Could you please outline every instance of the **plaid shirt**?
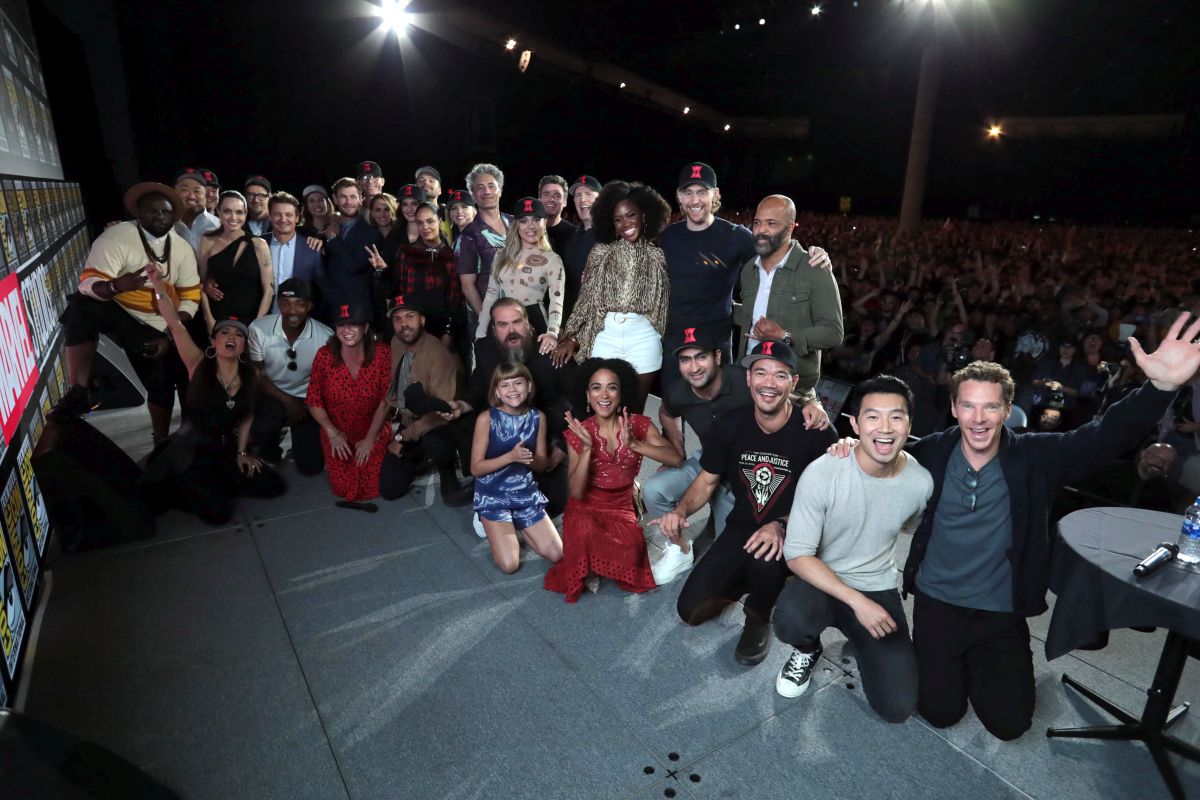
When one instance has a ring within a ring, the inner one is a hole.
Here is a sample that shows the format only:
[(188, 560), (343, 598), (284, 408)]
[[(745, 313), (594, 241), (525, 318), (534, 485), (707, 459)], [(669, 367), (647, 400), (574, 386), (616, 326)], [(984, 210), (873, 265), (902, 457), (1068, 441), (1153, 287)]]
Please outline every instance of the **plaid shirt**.
[(384, 278), (386, 297), (390, 298), (399, 295), (412, 295), (420, 298), (428, 310), (427, 317), (448, 324), (452, 331), (465, 322), (465, 298), (456, 269), (453, 250), (444, 243), (434, 250), (419, 242), (415, 244), (407, 244), (399, 248)]

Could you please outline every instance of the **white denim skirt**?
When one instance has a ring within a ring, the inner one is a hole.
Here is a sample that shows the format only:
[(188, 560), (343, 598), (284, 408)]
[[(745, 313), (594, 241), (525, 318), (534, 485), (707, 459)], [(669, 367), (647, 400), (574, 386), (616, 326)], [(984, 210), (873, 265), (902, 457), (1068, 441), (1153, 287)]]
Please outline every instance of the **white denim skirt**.
[(660, 370), (662, 363), (662, 338), (648, 319), (642, 314), (621, 312), (608, 312), (605, 317), (604, 326), (595, 338), (591, 355), (595, 357), (624, 359), (633, 365), (636, 372), (640, 374), (651, 373)]

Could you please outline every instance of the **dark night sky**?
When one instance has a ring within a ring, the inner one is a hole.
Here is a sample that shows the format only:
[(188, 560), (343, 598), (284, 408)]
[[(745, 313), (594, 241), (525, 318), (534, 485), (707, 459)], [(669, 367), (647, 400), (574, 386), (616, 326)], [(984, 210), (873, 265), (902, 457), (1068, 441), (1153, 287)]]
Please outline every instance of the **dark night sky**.
[[(164, 178), (181, 163), (210, 166), (230, 184), (256, 170), (294, 191), (309, 182), (329, 183), (365, 157), (380, 161), (393, 187), (407, 181), (420, 163), (437, 164), (452, 187), (476, 160), (494, 161), (507, 171), (509, 198), (532, 191), (543, 172), (643, 179), (666, 191), (683, 161), (700, 158), (718, 167), (727, 205), (746, 206), (768, 191), (785, 190), (804, 208), (831, 211), (841, 193), (855, 197), (855, 210), (894, 213), (898, 208), (923, 35), (919, 26), (904, 25), (895, 0), (826, 0), (822, 16), (813, 18), (809, 3), (640, 0), (636, 3), (470, 1), (487, 14), (592, 59), (612, 62), (730, 114), (809, 116), (812, 138), (797, 143), (742, 140), (628, 101), (617, 91), (562, 73), (536, 58), (524, 76), (498, 42), (463, 39), (452, 43), (419, 28), (410, 31), (402, 54), (394, 39), (383, 42), (365, 0), (275, 0), (211, 5), (125, 0), (116, 4), (142, 175)], [(1079, 218), (1179, 222), (1195, 215), (1200, 156), (1196, 124), (1200, 9), (1193, 0), (1162, 2), (1091, 0), (992, 0), (989, 12), (961, 14), (956, 28), (945, 32), (946, 49), (926, 212), (961, 215), (973, 201), (995, 215), (1054, 214)], [(1184, 113), (1188, 119), (1183, 137), (1156, 141), (983, 141), (982, 126), (993, 115)], [(491, 98), (496, 104), (495, 150), (470, 150), (466, 140), (466, 115), (471, 96)], [(446, 10), (446, 4), (415, 0), (410, 10)]]

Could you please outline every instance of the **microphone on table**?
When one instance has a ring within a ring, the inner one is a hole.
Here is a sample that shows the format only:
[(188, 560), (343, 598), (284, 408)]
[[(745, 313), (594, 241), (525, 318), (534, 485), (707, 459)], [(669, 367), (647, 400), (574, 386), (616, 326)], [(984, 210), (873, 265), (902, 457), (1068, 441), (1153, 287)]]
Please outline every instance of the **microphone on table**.
[(1161, 542), (1154, 551), (1135, 566), (1133, 572), (1138, 577), (1145, 577), (1169, 561), (1175, 558), (1179, 550), (1176, 544), (1168, 542)]

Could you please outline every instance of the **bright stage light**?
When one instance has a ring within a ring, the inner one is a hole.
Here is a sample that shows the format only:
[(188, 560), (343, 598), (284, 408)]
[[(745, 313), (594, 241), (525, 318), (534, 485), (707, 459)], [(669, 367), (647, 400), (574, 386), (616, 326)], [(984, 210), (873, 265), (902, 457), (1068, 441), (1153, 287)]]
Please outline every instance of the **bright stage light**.
[(819, 5), (815, 5), (810, 9), (810, 13), (813, 17), (818, 16), (822, 13), (822, 7)]
[(760, 18), (758, 21), (759, 26), (767, 24), (765, 18)]
[(998, 139), (1003, 133), (1002, 128), (998, 125), (992, 124), (994, 125), (989, 126), (987, 134), (989, 138), (994, 139)]
[(408, 0), (382, 0), (380, 7), (376, 12), (381, 21), (381, 27), (387, 32), (394, 32), (399, 35), (404, 34), (411, 23), (412, 15), (404, 10)]
[(689, 114), (690, 110), (690, 106), (685, 106), (683, 109), (683, 114)]
[(734, 28), (734, 30), (740, 30), (740, 23), (735, 23)]
[(513, 51), (517, 45), (517, 41), (511, 38), (506, 41), (505, 45), (505, 49), (509, 51)]
[(619, 84), (619, 88), (622, 89), (626, 88), (627, 84), (623, 81)]
[(729, 131), (731, 130), (731, 125), (729, 124), (725, 124), (724, 127), (724, 131), (728, 132)]

